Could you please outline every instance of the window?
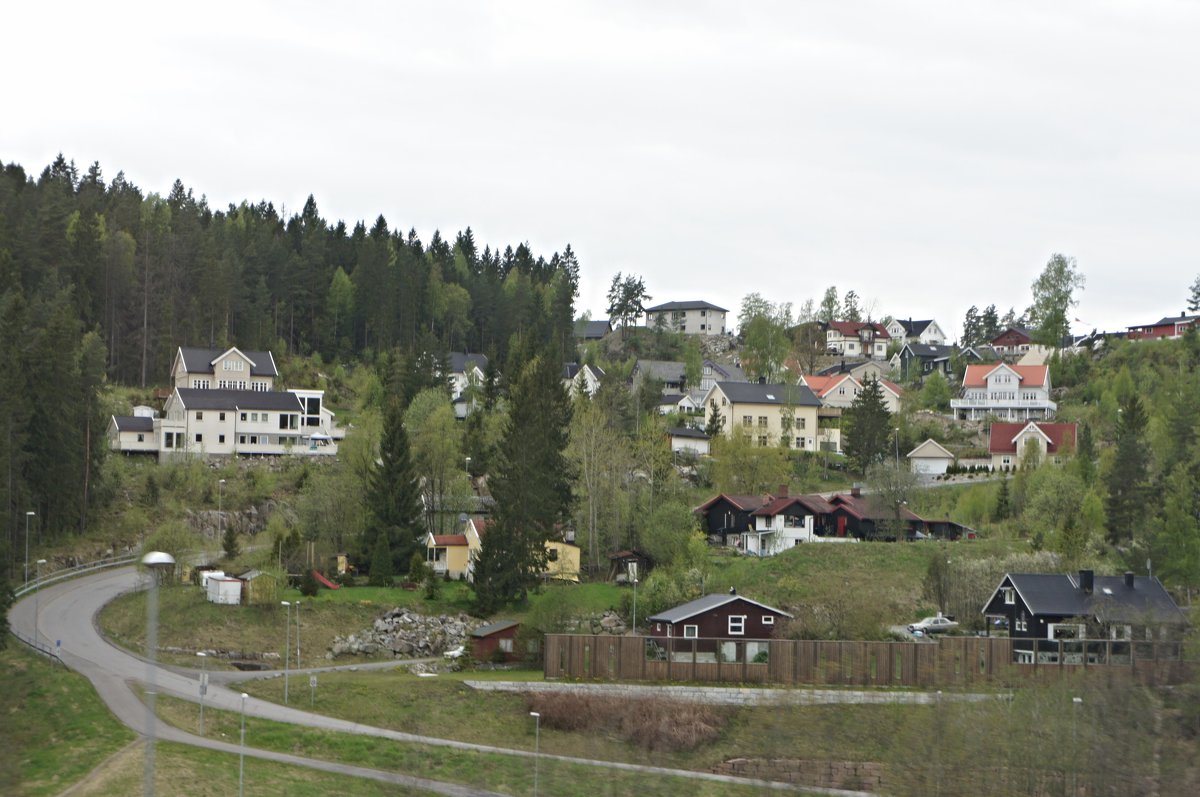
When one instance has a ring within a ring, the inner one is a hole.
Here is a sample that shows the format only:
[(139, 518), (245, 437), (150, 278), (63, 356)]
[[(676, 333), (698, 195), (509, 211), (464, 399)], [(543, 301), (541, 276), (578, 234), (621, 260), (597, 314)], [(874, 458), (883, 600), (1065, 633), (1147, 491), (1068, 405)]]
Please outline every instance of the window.
[(252, 412), (251, 415), (251, 421), (253, 422), (257, 422), (258, 420), (258, 413), (256, 412)]
[(221, 433), (218, 437), (218, 441), (221, 445), (225, 443), (225, 435)]
[(746, 616), (737, 616), (731, 615), (728, 619), (728, 631), (729, 635), (744, 635), (744, 629)]
[(743, 417), (743, 427), (751, 427), (753, 422), (752, 416), (747, 415)]
[(684, 638), (698, 638), (698, 625), (684, 625)]
[(144, 434), (142, 433), (138, 433), (137, 436), (137, 442), (144, 442)]
[(766, 428), (768, 425), (768, 416), (758, 416), (758, 426), (761, 428)]
[(802, 430), (806, 428), (806, 417), (802, 417), (798, 419), (798, 428)]
[(239, 444), (241, 445), (245, 445), (246, 443), (246, 436), (244, 435), (240, 435), (239, 438)]
[(1028, 627), (1026, 614), (1023, 611), (1020, 616), (1015, 621), (1015, 630), (1022, 632), (1028, 632)]
[(773, 615), (763, 615), (761, 618), (762, 625), (767, 626), (773, 626), (775, 618)]
[(163, 448), (170, 449), (174, 447), (174, 437), (173, 433), (167, 432), (164, 436)]
[(503, 638), (498, 640), (498, 649), (503, 652), (508, 653), (513, 653), (513, 639), (509, 638)]
[(244, 422), (247, 421), (247, 413), (243, 412), (241, 413), (240, 414), (240, 421)]
[(202, 433), (196, 433), (195, 436), (195, 442), (198, 443), (202, 443), (203, 441), (203, 437)]
[(224, 412), (220, 412), (219, 415), (219, 421), (223, 422), (226, 421), (226, 413)]
[(1004, 603), (1007, 605), (1015, 605), (1015, 590), (1011, 587), (1003, 587)]
[(547, 560), (550, 562), (558, 562), (558, 550), (552, 548), (547, 551)]
[(195, 419), (200, 422), (203, 418), (203, 412), (198, 410), (195, 414)]
[(803, 437), (795, 437), (795, 448), (804, 448), (804, 443), (805, 441)]
[(1009, 456), (1003, 456), (1001, 462), (1002, 460), (1002, 465), (1007, 466), (1011, 465), (1013, 459)]
[(758, 447), (767, 447), (768, 443), (768, 439), (766, 435), (758, 436)]
[(699, 325), (700, 330), (703, 331), (705, 330), (705, 323), (704, 325), (703, 323)]
[(256, 435), (251, 435), (250, 438), (250, 444), (257, 444), (258, 442), (258, 436)]

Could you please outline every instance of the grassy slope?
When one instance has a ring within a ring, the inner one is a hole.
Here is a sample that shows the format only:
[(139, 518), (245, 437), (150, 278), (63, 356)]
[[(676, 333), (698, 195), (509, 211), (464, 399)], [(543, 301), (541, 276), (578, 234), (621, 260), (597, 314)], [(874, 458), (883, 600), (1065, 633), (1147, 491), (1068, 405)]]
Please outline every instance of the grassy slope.
[(11, 639), (8, 649), (0, 653), (0, 740), (0, 793), (7, 795), (52, 795), (81, 778), (104, 759), (132, 741), (136, 737), (111, 715), (85, 679), (60, 667), (51, 667), (46, 660), (24, 650)]

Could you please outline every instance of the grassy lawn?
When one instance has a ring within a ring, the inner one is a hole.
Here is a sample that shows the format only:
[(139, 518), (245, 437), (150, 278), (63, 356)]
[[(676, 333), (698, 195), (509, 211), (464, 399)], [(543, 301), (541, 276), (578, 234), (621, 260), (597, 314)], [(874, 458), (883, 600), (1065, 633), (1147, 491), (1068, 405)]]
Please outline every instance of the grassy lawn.
[[(251, 746), (473, 786), (514, 795), (533, 794), (533, 761), (527, 758), (414, 744), (302, 728), (253, 718), (246, 718), (246, 744)], [(543, 759), (539, 762), (539, 793), (567, 797), (589, 797), (593, 795), (693, 795), (697, 797), (745, 797), (763, 793), (760, 789), (653, 774), (601, 769), (589, 766)], [(161, 695), (157, 703), (162, 719), (194, 732), (196, 725), (195, 706)], [(236, 742), (240, 727), (240, 715), (234, 712), (206, 711), (206, 732)], [(534, 729), (527, 714), (523, 714), (525, 727), (508, 729), (509, 746), (531, 751), (534, 746)], [(247, 758), (247, 784), (255, 784), (267, 778), (267, 764)], [(358, 794), (359, 780), (343, 784), (341, 791)], [(276, 794), (280, 791), (256, 791), (253, 785), (247, 785), (247, 794)], [(469, 724), (485, 724), (483, 717), (465, 720)], [(541, 751), (546, 752), (547, 733), (543, 730)]]
[(21, 649), (17, 642), (10, 640), (8, 648), (0, 653), (0, 678), (4, 682), (0, 694), (0, 793), (13, 796), (54, 795), (81, 779), (96, 765), (134, 740), (135, 736), (111, 715), (86, 679), (61, 667), (52, 667), (47, 660)]

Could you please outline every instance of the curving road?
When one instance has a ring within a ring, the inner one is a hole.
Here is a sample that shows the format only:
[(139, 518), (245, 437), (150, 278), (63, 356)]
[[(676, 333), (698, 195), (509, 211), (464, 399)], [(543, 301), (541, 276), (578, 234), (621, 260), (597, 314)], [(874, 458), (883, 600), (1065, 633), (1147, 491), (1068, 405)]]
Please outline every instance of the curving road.
[[(139, 576), (134, 567), (125, 567), (44, 587), (36, 599), (33, 592), (21, 598), (8, 613), (11, 626), (27, 638), (34, 638), (34, 602), (39, 605), (39, 642), (51, 650), (60, 642), (59, 654), (67, 666), (87, 677), (113, 713), (126, 725), (144, 737), (149, 729), (146, 707), (135, 692), (134, 685), (154, 683), (157, 693), (197, 702), (199, 671), (149, 666), (148, 662), (116, 647), (103, 638), (94, 622), (98, 609), (122, 593), (140, 588)], [(532, 757), (532, 752), (409, 734), (328, 717), (248, 697), (244, 708), (248, 716), (333, 731), (470, 751)], [(498, 793), (433, 780), (246, 747), (248, 756), (403, 785), (445, 795), (494, 795)], [(801, 790), (788, 784), (700, 772), (543, 754), (541, 758), (597, 767), (730, 783), (784, 791)], [(200, 737), (159, 722), (155, 725), (156, 738), (236, 754), (242, 749), (238, 745)], [(241, 710), (241, 692), (222, 686), (212, 672), (205, 705), (236, 713)], [(869, 793), (825, 789), (828, 794), (844, 797), (870, 797)], [(378, 666), (391, 667), (396, 663), (389, 662)]]

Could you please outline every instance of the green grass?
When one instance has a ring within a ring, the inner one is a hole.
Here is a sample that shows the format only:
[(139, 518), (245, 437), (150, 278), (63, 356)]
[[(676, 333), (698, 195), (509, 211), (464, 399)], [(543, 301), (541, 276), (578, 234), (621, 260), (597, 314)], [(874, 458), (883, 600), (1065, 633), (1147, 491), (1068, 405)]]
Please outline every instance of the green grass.
[(131, 742), (136, 737), (112, 716), (86, 679), (27, 651), (10, 638), (8, 648), (0, 653), (0, 742), (0, 793), (14, 796), (54, 795), (81, 779), (96, 765)]

